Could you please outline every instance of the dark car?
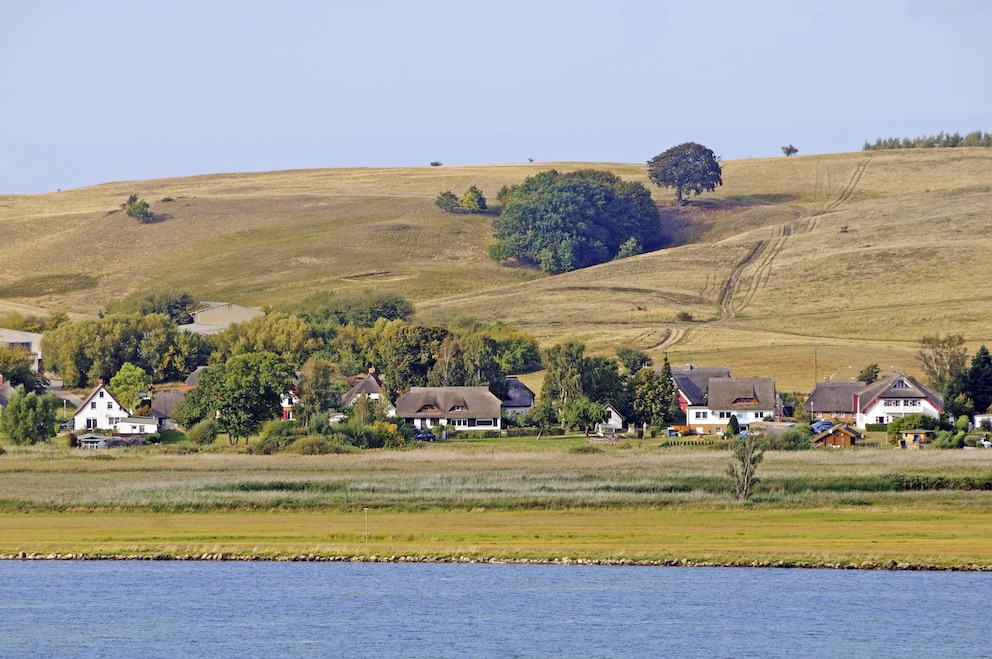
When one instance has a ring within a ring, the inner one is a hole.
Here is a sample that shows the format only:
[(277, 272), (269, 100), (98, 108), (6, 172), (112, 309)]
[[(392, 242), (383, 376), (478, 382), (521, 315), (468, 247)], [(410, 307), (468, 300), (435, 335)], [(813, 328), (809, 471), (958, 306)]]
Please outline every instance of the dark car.
[(811, 425), (812, 430), (817, 434), (828, 430), (834, 426), (834, 422), (824, 420), (816, 422)]
[(434, 433), (428, 432), (423, 432), (416, 435), (415, 438), (416, 440), (425, 441), (435, 441), (436, 437)]

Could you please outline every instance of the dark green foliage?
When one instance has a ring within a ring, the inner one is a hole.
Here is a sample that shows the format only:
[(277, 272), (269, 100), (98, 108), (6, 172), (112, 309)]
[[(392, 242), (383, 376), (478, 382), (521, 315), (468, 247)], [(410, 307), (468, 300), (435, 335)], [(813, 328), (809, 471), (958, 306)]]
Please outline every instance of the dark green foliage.
[(768, 440), (768, 448), (772, 450), (806, 450), (811, 448), (810, 439), (813, 433), (811, 427), (807, 424), (788, 429), (781, 433), (771, 436)]
[(633, 239), (644, 250), (658, 249), (663, 243), (660, 215), (647, 190), (640, 183), (624, 181), (607, 171), (586, 170), (563, 174), (550, 170), (530, 177), (510, 192), (501, 215), (493, 224), (496, 241), (490, 248), (490, 257), (501, 261), (513, 258), (538, 265), (545, 272), (560, 273), (608, 261), (619, 253), (621, 246)]
[(389, 293), (376, 293), (366, 291), (360, 295), (340, 297), (330, 292), (318, 293), (307, 297), (297, 304), (281, 307), (280, 311), (299, 316), (311, 324), (318, 331), (328, 324), (339, 325), (353, 324), (359, 327), (372, 327), (378, 319), (383, 318), (387, 320), (408, 320), (413, 316), (414, 310), (412, 304), (400, 296)]
[(154, 217), (147, 202), (138, 198), (137, 194), (131, 194), (127, 200), (120, 205), (121, 209), (125, 211), (128, 216), (142, 223), (147, 223), (152, 221)]
[(856, 381), (863, 382), (867, 385), (871, 384), (878, 380), (880, 373), (880, 366), (876, 363), (872, 363), (862, 369), (856, 376)]
[(193, 319), (192, 314), (199, 304), (190, 293), (184, 291), (166, 290), (142, 291), (133, 293), (122, 299), (107, 306), (104, 315), (123, 314), (137, 314), (141, 315), (156, 314), (164, 314), (170, 317), (174, 323), (178, 325), (191, 323)]
[(31, 370), (34, 360), (29, 349), (20, 345), (0, 345), (0, 375), (4, 376), (4, 381), (14, 387), (21, 385), (28, 391), (34, 391), (42, 394), (48, 383), (47, 378)]
[(217, 433), (217, 422), (213, 419), (204, 419), (193, 426), (186, 434), (188, 440), (195, 445), (207, 445), (211, 444), (215, 441)]
[(939, 426), (939, 420), (928, 415), (920, 414), (912, 414), (893, 420), (887, 424), (887, 429), (890, 436), (894, 436), (904, 431), (917, 429), (932, 430), (936, 430)]
[(874, 150), (920, 148), (978, 147), (992, 147), (992, 133), (985, 132), (978, 130), (963, 136), (958, 132), (950, 133), (941, 132), (935, 135), (912, 138), (890, 138), (884, 139), (878, 137), (874, 143), (866, 141), (862, 150)]
[(453, 211), (460, 206), (460, 202), (457, 196), (452, 191), (444, 191), (439, 194), (435, 200), (435, 204), (441, 209), (447, 212)]
[(633, 375), (642, 369), (651, 366), (653, 362), (650, 356), (643, 352), (629, 347), (622, 347), (616, 350), (617, 359), (628, 374)]
[(632, 237), (622, 244), (621, 244), (616, 256), (615, 259), (621, 259), (637, 255), (643, 253), (643, 249), (637, 239)]
[(714, 191), (715, 187), (722, 184), (722, 175), (720, 163), (712, 151), (704, 146), (693, 142), (687, 142), (671, 148), (648, 161), (648, 175), (650, 180), (660, 187), (676, 189), (676, 202), (680, 205), (684, 204), (684, 194), (691, 192), (697, 196), (704, 191)]
[(6, 408), (0, 416), (0, 430), (12, 443), (21, 445), (34, 444), (48, 440), (56, 434), (55, 425), (58, 399), (51, 394), (39, 394), (32, 391), (27, 393), (23, 386), (18, 386), (11, 397)]
[(970, 367), (964, 377), (964, 389), (973, 402), (975, 411), (979, 413), (986, 413), (992, 405), (992, 356), (986, 346), (982, 345), (972, 359)]
[(726, 434), (732, 437), (734, 437), (740, 434), (740, 427), (739, 422), (735, 414), (731, 416), (726, 429)]

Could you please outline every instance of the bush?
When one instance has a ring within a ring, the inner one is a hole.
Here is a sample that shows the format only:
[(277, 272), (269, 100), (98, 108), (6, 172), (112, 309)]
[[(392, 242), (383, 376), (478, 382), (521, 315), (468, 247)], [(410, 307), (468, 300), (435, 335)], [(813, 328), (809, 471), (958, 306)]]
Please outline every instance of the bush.
[(187, 438), (192, 444), (199, 445), (207, 445), (211, 444), (215, 441), (217, 433), (217, 425), (215, 419), (204, 419), (193, 426), (186, 434)]
[(4, 455), (6, 453), (5, 449), (1, 446), (0, 447), (0, 455)]
[(281, 447), (278, 441), (271, 439), (266, 439), (258, 442), (249, 448), (249, 453), (256, 455), (271, 455), (279, 452)]
[(779, 434), (770, 437), (768, 441), (768, 448), (772, 450), (805, 450), (811, 448), (810, 439), (812, 435), (812, 428), (808, 425), (803, 425), (793, 428), (791, 428)]
[(603, 453), (602, 449), (594, 445), (588, 444), (583, 444), (570, 448), (569, 451), (570, 453), (581, 454), (596, 454)]
[(888, 424), (882, 423), (877, 423), (875, 424), (866, 424), (865, 428), (867, 432), (888, 432)]

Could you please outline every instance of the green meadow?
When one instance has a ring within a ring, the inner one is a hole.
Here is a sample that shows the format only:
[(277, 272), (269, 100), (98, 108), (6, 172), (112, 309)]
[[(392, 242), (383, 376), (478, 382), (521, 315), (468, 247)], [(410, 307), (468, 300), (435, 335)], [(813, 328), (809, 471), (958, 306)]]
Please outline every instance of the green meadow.
[(733, 503), (727, 493), (729, 452), (715, 448), (662, 447), (657, 439), (598, 446), (590, 452), (583, 437), (548, 440), (465, 441), (400, 450), (321, 456), (253, 456), (227, 452), (169, 455), (163, 449), (90, 452), (48, 448), (10, 449), (0, 458), (0, 555), (51, 554), (196, 556), (221, 553), (235, 557), (320, 556), (431, 557), (485, 559), (570, 559), (739, 563), (785, 562), (817, 564), (905, 563), (943, 566), (992, 565), (992, 451), (899, 451), (888, 449), (841, 451), (769, 452), (761, 466), (758, 492), (748, 504)]

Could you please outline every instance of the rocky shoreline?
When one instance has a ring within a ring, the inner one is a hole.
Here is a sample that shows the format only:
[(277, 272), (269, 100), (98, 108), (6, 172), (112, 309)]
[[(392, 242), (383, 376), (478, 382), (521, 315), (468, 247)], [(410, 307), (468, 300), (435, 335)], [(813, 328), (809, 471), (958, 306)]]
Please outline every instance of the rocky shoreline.
[(326, 556), (316, 554), (277, 556), (241, 555), (222, 553), (172, 555), (168, 554), (125, 554), (111, 555), (76, 553), (57, 553), (45, 554), (20, 552), (15, 554), (0, 554), (0, 561), (190, 561), (277, 562), (337, 562), (370, 563), (446, 563), (472, 564), (477, 563), (588, 566), (713, 567), (803, 569), (921, 571), (951, 571), (992, 572), (992, 565), (967, 564), (947, 566), (933, 564), (890, 561), (883, 563), (868, 561), (844, 563), (793, 561), (736, 561), (722, 562), (681, 559), (640, 560), (627, 559), (539, 558), (470, 557), (464, 556), (378, 556), (374, 555)]

